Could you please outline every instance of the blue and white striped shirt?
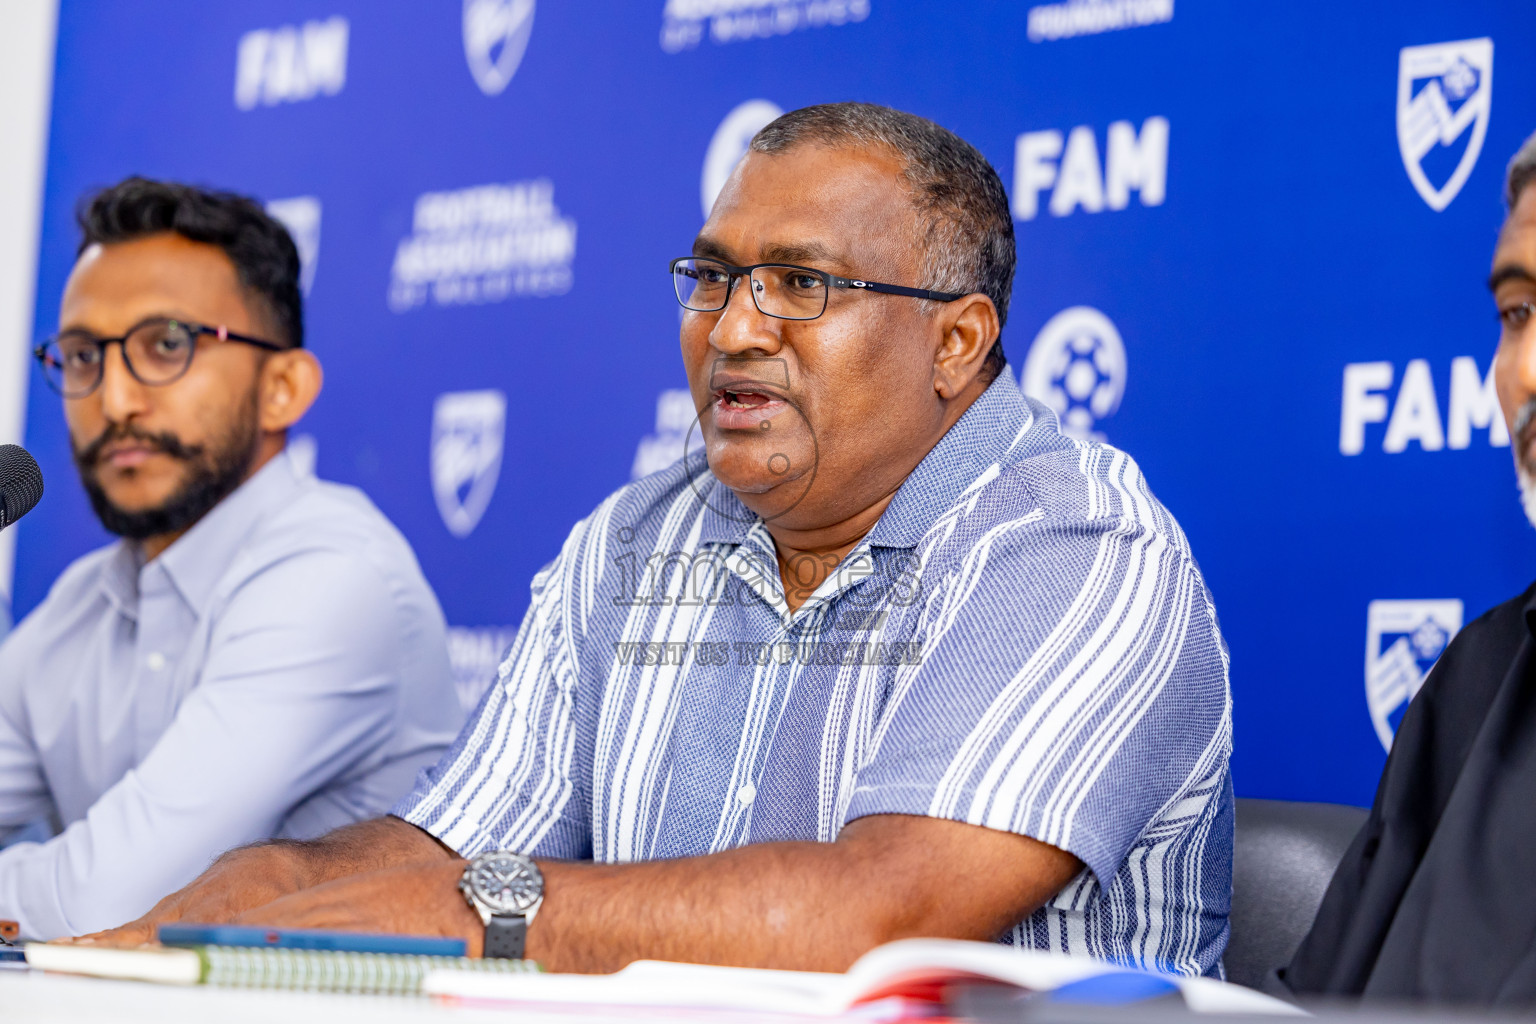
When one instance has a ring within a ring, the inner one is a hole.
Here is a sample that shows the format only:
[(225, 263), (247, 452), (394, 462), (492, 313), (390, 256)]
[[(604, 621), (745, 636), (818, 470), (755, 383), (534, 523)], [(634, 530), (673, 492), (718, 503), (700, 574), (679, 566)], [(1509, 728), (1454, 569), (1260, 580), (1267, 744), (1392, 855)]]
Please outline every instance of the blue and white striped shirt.
[(1233, 823), (1227, 659), (1212, 601), (1182, 532), (1123, 452), (1062, 436), (1050, 411), (1023, 396), (1005, 373), (960, 419), (905, 481), (876, 525), (795, 614), (785, 604), (771, 538), (764, 525), (708, 473), (702, 451), (618, 491), (572, 531), (558, 558), (534, 578), (532, 604), (495, 682), (453, 747), (394, 811), (466, 856), (498, 847), (550, 858), (619, 862), (701, 855), (749, 844), (785, 840), (834, 840), (845, 823), (870, 813), (924, 814), (1019, 833), (1076, 854), (1087, 869), (1049, 902), (1013, 928), (1003, 941), (1188, 974), (1217, 974), (1228, 931)]

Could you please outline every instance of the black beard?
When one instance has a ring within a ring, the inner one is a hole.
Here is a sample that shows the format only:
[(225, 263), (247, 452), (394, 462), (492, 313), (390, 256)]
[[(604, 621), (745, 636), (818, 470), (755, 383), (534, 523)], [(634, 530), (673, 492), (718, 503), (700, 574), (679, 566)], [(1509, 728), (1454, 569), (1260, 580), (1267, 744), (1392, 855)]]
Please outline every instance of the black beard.
[[(216, 441), (211, 451), (205, 445), (186, 445), (171, 433), (152, 434), (132, 427), (111, 427), (85, 448), (74, 450), (74, 460), (93, 509), (106, 530), (128, 540), (141, 541), (158, 536), (179, 533), (191, 527), (238, 487), (245, 479), (256, 454), (257, 420), (254, 401), (233, 421), (228, 432)], [(158, 507), (137, 511), (125, 510), (111, 502), (98, 480), (96, 468), (101, 450), (106, 444), (131, 438), (187, 463), (187, 476), (181, 487)]]

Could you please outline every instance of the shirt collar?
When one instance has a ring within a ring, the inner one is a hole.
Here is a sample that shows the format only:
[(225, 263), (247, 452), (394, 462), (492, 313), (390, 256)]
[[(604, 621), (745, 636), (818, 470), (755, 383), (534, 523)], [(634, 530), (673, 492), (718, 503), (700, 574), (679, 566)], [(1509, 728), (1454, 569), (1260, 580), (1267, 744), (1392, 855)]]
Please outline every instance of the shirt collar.
[(137, 544), (126, 541), (119, 541), (101, 567), (100, 576), (102, 590), (111, 604), (122, 614), (133, 619), (137, 619), (138, 587), (138, 576), (142, 566), (141, 552)]
[(706, 455), (702, 448), (688, 454), (688, 479), (705, 508), (700, 528), (700, 542), (725, 544), (735, 546), (745, 542), (750, 532), (761, 524), (762, 520), (742, 503), (732, 490), (715, 478), (708, 468)]
[(913, 548), (947, 509), (993, 464), (1000, 462), (1032, 418), (1025, 400), (1009, 370), (1005, 369), (964, 413), (905, 480), (865, 540), (872, 546)]
[[(988, 467), (1001, 460), (1030, 421), (1031, 413), (1010, 371), (1005, 369), (947, 432), (905, 480), (864, 542), (872, 546), (914, 547), (933, 524)], [(742, 544), (762, 521), (709, 472), (703, 450), (690, 453), (689, 478), (705, 507), (700, 536), (701, 543)]]
[(216, 583), (224, 575), (239, 549), (262, 519), (287, 503), (295, 494), (306, 476), (284, 450), (211, 510), (161, 554), (154, 564), (158, 564), (190, 608), (199, 611), (205, 607)]

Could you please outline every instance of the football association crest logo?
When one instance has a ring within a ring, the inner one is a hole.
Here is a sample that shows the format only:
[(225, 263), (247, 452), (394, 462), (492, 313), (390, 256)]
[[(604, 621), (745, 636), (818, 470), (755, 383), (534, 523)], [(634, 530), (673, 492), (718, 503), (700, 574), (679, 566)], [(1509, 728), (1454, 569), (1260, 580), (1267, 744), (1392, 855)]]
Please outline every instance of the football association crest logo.
[(265, 207), (267, 213), (282, 224), (288, 230), (298, 252), (301, 266), (301, 288), (304, 295), (308, 295), (312, 287), (318, 258), (321, 224), (321, 201), (315, 196), (299, 196), (268, 201)]
[(1127, 375), (1126, 352), (1119, 332), (1107, 316), (1093, 307), (1077, 306), (1059, 312), (1044, 325), (1032, 343), (1025, 360), (1020, 385), (1024, 393), (1055, 410), (1064, 433), (1081, 439), (1104, 440), (1104, 435), (1095, 428), (1118, 409), (1125, 390)]
[(515, 73), (526, 51), (533, 23), (536, 0), (464, 0), (463, 15), (463, 39), (468, 66), (478, 86), (488, 96), (498, 95), (504, 90)]
[(689, 389), (665, 389), (658, 397), (655, 421), (655, 432), (641, 439), (632, 466), (631, 479), (636, 480), (671, 465), (689, 451), (703, 446), (702, 435), (694, 429), (699, 416)]
[(716, 130), (707, 149), (701, 179), (701, 200), (704, 217), (708, 218), (719, 192), (747, 151), (750, 143), (756, 133), (784, 112), (770, 100), (754, 99), (740, 104), (730, 111)]
[[(1491, 107), (1493, 44), (1490, 38), (1476, 39), (1402, 48), (1400, 55), (1396, 116), (1398, 145), (1407, 173), (1416, 191), (1434, 211), (1443, 211), (1461, 190), (1473, 170), (1484, 143)], [(1459, 160), (1454, 157), (1459, 144), (1461, 148)]]
[(1365, 684), (1369, 713), (1382, 746), (1390, 751), (1396, 729), (1411, 700), (1418, 692), (1431, 668), (1462, 625), (1463, 602), (1455, 599), (1437, 600), (1374, 600), (1368, 606)]
[(431, 478), (437, 506), (448, 530), (457, 537), (466, 537), (475, 529), (488, 507), (498, 479), (504, 444), (506, 397), (500, 390), (447, 393), (439, 396), (434, 405), (431, 453)]

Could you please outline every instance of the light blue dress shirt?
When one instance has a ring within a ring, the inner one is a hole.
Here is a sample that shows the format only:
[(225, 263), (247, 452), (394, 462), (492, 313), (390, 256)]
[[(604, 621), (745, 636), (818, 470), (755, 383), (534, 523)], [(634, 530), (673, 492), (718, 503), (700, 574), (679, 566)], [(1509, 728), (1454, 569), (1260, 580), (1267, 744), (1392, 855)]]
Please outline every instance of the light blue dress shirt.
[(21, 843), (0, 851), (0, 917), (18, 918), (25, 934), (39, 939), (88, 932), (130, 921), (201, 872), (221, 851), (268, 837), (306, 838), (386, 811), (451, 742), (464, 717), (453, 687), (442, 612), (406, 541), (360, 491), (315, 480), (284, 454), (275, 458), (156, 559), (142, 566), (138, 547), (123, 541), (85, 556), (67, 568), (43, 602), (0, 645), (0, 832), (52, 815), (65, 829), (46, 843)]

